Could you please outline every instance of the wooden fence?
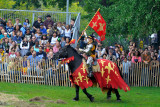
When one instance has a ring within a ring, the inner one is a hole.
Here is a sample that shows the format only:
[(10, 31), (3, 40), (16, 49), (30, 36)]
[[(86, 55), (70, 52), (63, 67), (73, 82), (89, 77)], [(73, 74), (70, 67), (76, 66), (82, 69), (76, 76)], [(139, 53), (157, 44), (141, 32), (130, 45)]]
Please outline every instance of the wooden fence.
[[(45, 60), (37, 61), (33, 60), (27, 61), (27, 58), (25, 57), (23, 58), (18, 58), (14, 59), (4, 58), (1, 64), (0, 65), (1, 72), (0, 73), (0, 80), (5, 82), (18, 83), (40, 84), (45, 85), (64, 86), (66, 86), (70, 87), (71, 85), (69, 78), (70, 73), (67, 64), (58, 64), (58, 61), (49, 60)], [(126, 67), (121, 64), (121, 62), (117, 62), (117, 64), (119, 67), (124, 80), (125, 80), (128, 85), (133, 86), (139, 86), (137, 87), (144, 86), (153, 86), (160, 87), (160, 77), (159, 62), (157, 61), (151, 61), (150, 64), (144, 64), (143, 62), (139, 63), (133, 64), (129, 67), (128, 66)], [(127, 67), (129, 68), (128, 70)]]

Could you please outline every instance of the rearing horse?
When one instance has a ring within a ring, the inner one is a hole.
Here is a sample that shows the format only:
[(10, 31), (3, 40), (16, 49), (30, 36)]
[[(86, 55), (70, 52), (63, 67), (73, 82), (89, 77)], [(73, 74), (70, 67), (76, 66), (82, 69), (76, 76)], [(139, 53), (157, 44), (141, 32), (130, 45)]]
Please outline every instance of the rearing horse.
[(82, 61), (83, 57), (73, 48), (69, 45), (67, 45), (59, 50), (59, 52), (58, 52), (54, 55), (54, 59), (65, 58), (67, 59), (63, 60), (63, 61), (67, 62), (71, 72), (70, 81), (71, 79), (72, 84), (75, 84), (76, 88), (76, 97), (72, 100), (78, 101), (79, 99), (79, 87), (80, 87), (90, 100), (92, 102), (94, 101), (94, 97), (90, 94), (87, 92), (86, 88), (93, 86), (93, 83), (98, 83), (98, 84), (102, 91), (109, 89), (114, 89), (116, 93), (118, 100), (118, 97), (120, 97), (117, 89), (119, 88), (124, 90), (125, 91), (131, 90), (130, 89), (126, 83), (124, 81), (120, 75), (119, 70), (116, 64), (108, 60), (104, 59), (97, 59), (97, 63), (99, 64), (100, 70), (95, 72), (93, 72), (94, 77), (95, 78), (91, 80), (91, 79), (87, 77), (87, 71), (84, 62)]

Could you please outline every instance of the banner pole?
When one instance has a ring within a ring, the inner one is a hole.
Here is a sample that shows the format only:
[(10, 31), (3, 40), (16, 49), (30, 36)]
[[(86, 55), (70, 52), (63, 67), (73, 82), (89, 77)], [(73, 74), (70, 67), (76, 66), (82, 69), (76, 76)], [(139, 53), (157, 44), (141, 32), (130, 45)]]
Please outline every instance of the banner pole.
[(85, 30), (86, 32), (86, 30), (93, 19), (97, 13), (100, 9), (100, 7), (96, 12), (92, 18), (89, 23), (83, 31), (77, 42), (77, 44), (83, 35), (84, 33)]

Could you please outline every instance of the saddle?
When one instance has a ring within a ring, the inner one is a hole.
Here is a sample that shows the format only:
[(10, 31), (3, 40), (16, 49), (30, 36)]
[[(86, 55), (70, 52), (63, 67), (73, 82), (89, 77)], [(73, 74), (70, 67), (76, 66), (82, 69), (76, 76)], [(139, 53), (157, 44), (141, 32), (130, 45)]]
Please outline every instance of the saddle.
[[(97, 64), (97, 60), (94, 60), (93, 63), (92, 68), (93, 72), (100, 72), (100, 66), (98, 62)], [(87, 71), (87, 73), (89, 73), (87, 64), (85, 59), (83, 57), (82, 61)]]

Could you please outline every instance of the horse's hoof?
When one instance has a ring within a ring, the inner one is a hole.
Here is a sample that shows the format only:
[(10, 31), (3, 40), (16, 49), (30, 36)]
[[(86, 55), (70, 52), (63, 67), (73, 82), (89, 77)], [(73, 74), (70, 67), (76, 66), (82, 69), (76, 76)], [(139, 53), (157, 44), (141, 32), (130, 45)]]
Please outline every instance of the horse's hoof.
[(77, 97), (73, 98), (73, 101), (79, 101), (79, 98), (75, 98)]
[(122, 100), (119, 98), (118, 97), (117, 102), (120, 102)]
[(111, 98), (112, 97), (107, 97), (107, 100), (110, 100)]
[(91, 96), (90, 99), (91, 102), (94, 102), (94, 97)]

